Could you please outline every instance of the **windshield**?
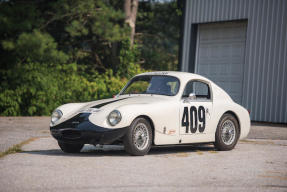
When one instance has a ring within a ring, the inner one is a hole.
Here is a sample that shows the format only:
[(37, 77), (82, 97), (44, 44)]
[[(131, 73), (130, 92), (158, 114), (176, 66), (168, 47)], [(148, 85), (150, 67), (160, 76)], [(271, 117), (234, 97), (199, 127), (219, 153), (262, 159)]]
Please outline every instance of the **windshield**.
[(121, 95), (128, 94), (153, 94), (162, 95), (173, 96), (177, 94), (179, 89), (179, 80), (175, 77), (170, 76), (150, 75), (144, 75), (142, 76), (138, 76), (132, 79), (122, 92)]

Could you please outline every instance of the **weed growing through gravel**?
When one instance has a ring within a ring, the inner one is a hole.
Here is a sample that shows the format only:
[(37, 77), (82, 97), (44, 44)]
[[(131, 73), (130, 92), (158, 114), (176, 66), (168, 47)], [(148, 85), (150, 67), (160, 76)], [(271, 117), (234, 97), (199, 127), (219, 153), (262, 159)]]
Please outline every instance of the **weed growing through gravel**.
[(26, 140), (18, 144), (14, 145), (7, 150), (3, 152), (0, 153), (0, 158), (1, 158), (7, 155), (17, 153), (22, 152), (22, 149), (21, 149), (23, 145), (25, 145), (39, 138), (33, 137), (31, 138)]

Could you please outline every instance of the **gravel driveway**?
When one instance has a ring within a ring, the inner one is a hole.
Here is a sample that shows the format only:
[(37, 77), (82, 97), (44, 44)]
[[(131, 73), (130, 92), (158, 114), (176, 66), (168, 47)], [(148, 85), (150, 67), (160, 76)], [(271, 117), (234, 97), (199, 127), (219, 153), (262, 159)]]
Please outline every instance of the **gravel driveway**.
[(215, 151), (212, 145), (196, 146), (154, 147), (148, 155), (141, 157), (130, 156), (125, 153), (122, 146), (104, 146), (103, 148), (86, 145), (80, 154), (66, 154), (60, 151), (55, 140), (50, 136), (48, 126), (50, 118), (46, 117), (0, 117), (0, 140), (1, 150), (5, 150), (11, 146), (31, 137), (37, 138), (22, 147), (23, 152), (8, 155), (0, 159), (0, 191), (109, 191), (287, 191), (287, 127), (283, 125), (254, 124), (249, 135), (248, 139), (239, 142), (234, 150), (225, 152)]

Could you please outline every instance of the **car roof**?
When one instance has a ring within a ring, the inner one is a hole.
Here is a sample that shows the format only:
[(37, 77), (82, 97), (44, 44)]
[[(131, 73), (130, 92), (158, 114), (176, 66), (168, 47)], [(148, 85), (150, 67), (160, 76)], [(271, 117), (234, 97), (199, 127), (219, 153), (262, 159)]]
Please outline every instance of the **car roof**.
[(187, 72), (173, 71), (154, 71), (152, 72), (147, 72), (136, 75), (136, 76), (147, 75), (168, 75), (176, 77), (181, 81), (187, 81), (191, 79), (199, 79), (207, 81), (211, 82), (210, 81), (210, 80), (200, 75), (192, 73)]
[[(207, 82), (205, 83), (209, 83), (212, 88), (212, 90), (213, 98), (217, 100), (230, 100), (232, 101), (231, 97), (221, 88), (212, 81), (210, 80), (209, 79), (197, 74), (187, 72), (173, 71), (155, 71), (153, 72), (147, 72), (140, 74), (139, 74), (135, 76), (148, 75), (164, 75), (176, 77), (180, 80), (180, 82), (185, 84), (186, 83), (191, 80), (201, 80)], [(185, 86), (181, 86), (179, 92), (181, 92), (183, 91)], [(180, 94), (179, 97), (181, 97)]]

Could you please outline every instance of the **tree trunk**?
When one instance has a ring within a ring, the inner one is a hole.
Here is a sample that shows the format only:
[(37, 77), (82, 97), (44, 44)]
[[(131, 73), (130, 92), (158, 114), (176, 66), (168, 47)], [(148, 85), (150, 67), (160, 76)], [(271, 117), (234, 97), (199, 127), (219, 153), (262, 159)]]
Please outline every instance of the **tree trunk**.
[(125, 0), (124, 7), (125, 17), (125, 21), (130, 27), (131, 28), (130, 39), (131, 46), (133, 46), (134, 42), (135, 30), (136, 18), (138, 6), (139, 1), (137, 0)]

